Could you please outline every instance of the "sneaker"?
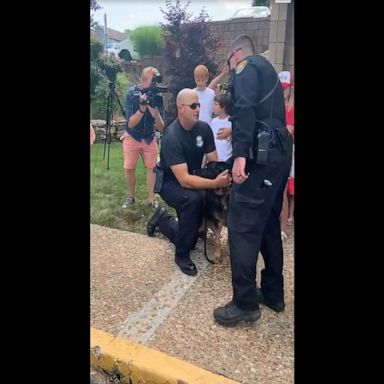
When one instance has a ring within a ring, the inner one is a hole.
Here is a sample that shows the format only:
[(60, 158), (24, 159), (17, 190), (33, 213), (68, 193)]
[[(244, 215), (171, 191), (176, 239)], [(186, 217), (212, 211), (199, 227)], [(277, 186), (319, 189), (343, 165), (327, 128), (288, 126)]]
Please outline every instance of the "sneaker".
[(155, 200), (151, 201), (148, 205), (148, 207), (154, 210), (158, 210), (156, 209), (159, 208), (159, 203)]
[(128, 197), (125, 202), (122, 206), (123, 209), (125, 209), (134, 204), (135, 202), (135, 198), (132, 197)]

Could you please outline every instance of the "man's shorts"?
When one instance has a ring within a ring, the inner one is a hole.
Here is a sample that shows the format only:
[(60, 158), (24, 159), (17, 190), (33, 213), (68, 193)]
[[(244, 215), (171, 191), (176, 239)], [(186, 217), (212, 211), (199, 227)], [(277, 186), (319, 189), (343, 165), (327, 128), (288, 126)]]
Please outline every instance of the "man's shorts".
[(124, 169), (131, 170), (136, 168), (137, 161), (140, 154), (141, 153), (144, 159), (144, 164), (146, 168), (153, 169), (156, 163), (157, 159), (157, 149), (156, 140), (152, 140), (151, 144), (147, 144), (144, 140), (139, 142), (133, 139), (126, 131), (123, 136), (123, 143), (124, 165)]

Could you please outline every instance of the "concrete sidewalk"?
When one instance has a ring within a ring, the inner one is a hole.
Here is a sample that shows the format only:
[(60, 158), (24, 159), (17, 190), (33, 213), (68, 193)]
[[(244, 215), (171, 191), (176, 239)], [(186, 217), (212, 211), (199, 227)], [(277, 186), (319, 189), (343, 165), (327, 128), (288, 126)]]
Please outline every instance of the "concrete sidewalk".
[[(289, 239), (284, 245), (285, 261), (286, 310), (278, 314), (262, 306), (262, 317), (253, 325), (241, 325), (234, 328), (223, 328), (213, 321), (212, 309), (229, 301), (232, 293), (229, 256), (223, 244), (223, 255), (221, 263), (214, 265), (207, 264), (202, 251), (202, 243), (198, 243), (198, 249), (192, 253), (192, 259), (196, 262), (199, 272), (196, 277), (185, 276), (174, 263), (174, 247), (168, 240), (92, 225), (91, 230), (91, 323), (92, 327), (146, 346), (193, 364), (204, 369), (246, 384), (260, 383), (264, 384), (293, 383), (293, 362), (294, 358), (293, 343), (293, 276), (294, 264), (292, 227), (288, 231)], [(261, 256), (258, 265), (258, 283), (263, 265)]]

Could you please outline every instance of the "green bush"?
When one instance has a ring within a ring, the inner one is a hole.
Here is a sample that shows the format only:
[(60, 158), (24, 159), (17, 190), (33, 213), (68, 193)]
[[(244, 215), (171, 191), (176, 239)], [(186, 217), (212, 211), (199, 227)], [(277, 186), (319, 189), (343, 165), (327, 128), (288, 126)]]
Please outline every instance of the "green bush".
[(95, 96), (95, 91), (97, 86), (101, 80), (103, 76), (102, 71), (98, 64), (98, 59), (101, 54), (103, 47), (101, 43), (91, 38), (90, 47), (90, 92), (91, 100), (93, 100)]
[(131, 35), (131, 39), (134, 45), (135, 50), (138, 52), (141, 57), (148, 56), (160, 55), (161, 54), (164, 43), (163, 39), (161, 35), (161, 30), (160, 26), (146, 26), (137, 28), (133, 31)]

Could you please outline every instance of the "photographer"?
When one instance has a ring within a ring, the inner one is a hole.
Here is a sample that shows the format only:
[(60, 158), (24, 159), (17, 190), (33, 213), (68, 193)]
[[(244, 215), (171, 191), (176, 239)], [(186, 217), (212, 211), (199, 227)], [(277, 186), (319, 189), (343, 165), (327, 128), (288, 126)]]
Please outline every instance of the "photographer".
[(156, 129), (161, 132), (164, 130), (164, 123), (162, 118), (163, 108), (163, 97), (158, 93), (156, 93), (156, 87), (153, 83), (153, 77), (159, 74), (156, 68), (152, 67), (148, 67), (143, 69), (141, 76), (141, 84), (129, 88), (127, 93), (126, 102), (126, 131), (123, 136), (124, 167), (128, 192), (128, 196), (122, 208), (127, 208), (135, 203), (135, 192), (136, 178), (135, 171), (138, 158), (140, 153), (144, 160), (144, 164), (147, 170), (147, 175), (148, 203), (151, 208), (156, 209), (158, 205), (153, 191), (155, 179), (153, 171), (157, 158), (157, 149), (154, 124), (156, 124)]

